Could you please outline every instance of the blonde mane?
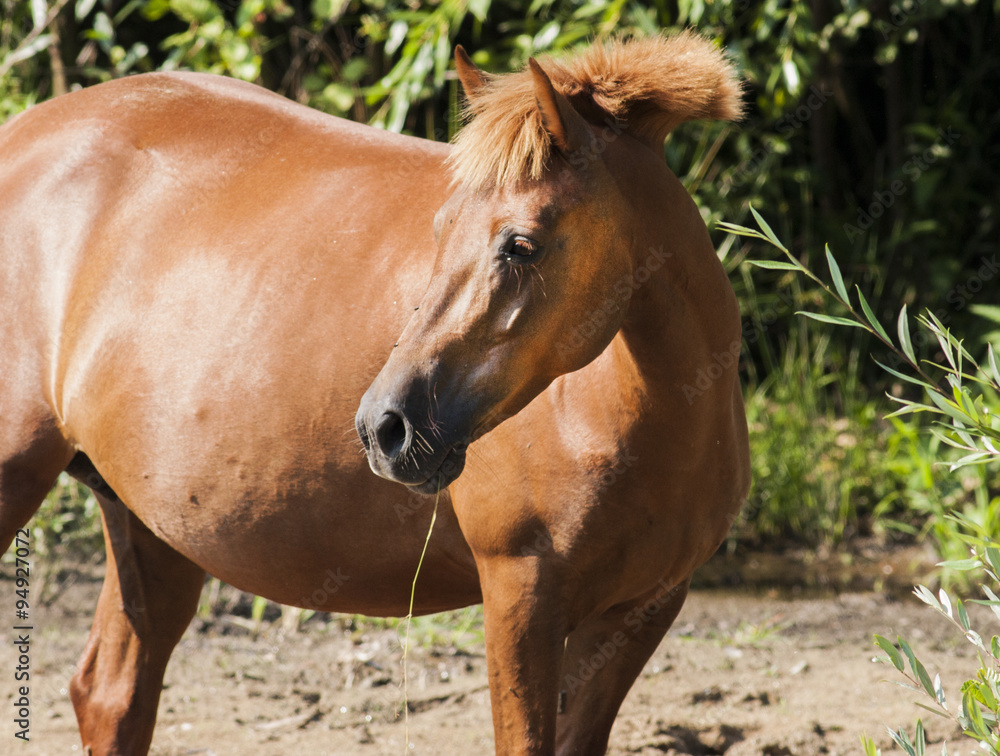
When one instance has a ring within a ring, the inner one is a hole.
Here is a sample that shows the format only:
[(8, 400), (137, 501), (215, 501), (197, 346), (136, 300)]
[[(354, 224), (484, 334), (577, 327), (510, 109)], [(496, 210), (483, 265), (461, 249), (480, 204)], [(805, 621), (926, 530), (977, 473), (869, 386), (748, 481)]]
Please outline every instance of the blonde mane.
[[(661, 145), (670, 131), (682, 122), (697, 119), (736, 120), (742, 114), (741, 85), (731, 64), (713, 43), (700, 35), (686, 31), (677, 35), (617, 40), (591, 46), (565, 58), (538, 60), (554, 85), (589, 122), (599, 125), (606, 122), (654, 145)], [(486, 83), (469, 98), (464, 114), (470, 121), (455, 137), (449, 161), (455, 181), (475, 189), (512, 184), (525, 179), (539, 180), (549, 160), (552, 145), (536, 103), (531, 72), (526, 69), (516, 73), (488, 77)]]

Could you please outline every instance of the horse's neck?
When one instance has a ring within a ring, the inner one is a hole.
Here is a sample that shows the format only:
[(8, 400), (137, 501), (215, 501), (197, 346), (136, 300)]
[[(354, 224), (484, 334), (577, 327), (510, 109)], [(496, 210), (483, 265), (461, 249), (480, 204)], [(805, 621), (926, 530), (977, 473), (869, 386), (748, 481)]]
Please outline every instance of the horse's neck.
[(714, 252), (700, 217), (675, 237), (671, 246), (648, 245), (637, 255), (632, 296), (623, 326), (605, 352), (583, 371), (567, 376), (567, 398), (573, 393), (572, 383), (588, 397), (598, 390), (601, 400), (589, 425), (610, 428), (620, 439), (643, 433), (679, 432), (683, 428), (729, 422), (741, 342), (738, 304), (727, 277)]
[[(619, 335), (635, 362), (637, 374), (652, 387), (666, 389), (692, 384), (703, 374), (713, 380), (720, 378), (719, 371), (730, 374), (738, 356), (741, 342), (738, 304), (727, 277), (706, 236), (686, 245), (678, 245), (645, 287), (636, 292)], [(705, 381), (699, 381), (705, 391)]]

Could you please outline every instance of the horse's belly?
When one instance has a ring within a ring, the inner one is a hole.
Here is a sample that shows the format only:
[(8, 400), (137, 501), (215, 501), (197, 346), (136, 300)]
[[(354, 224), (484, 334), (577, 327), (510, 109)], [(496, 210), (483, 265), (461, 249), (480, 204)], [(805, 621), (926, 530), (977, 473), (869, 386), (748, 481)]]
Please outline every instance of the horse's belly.
[[(187, 476), (152, 475), (139, 487), (125, 481), (122, 499), (159, 537), (212, 574), (239, 588), (285, 604), (323, 611), (341, 611), (380, 615), (401, 615), (407, 612), (413, 579), (430, 523), (435, 500), (410, 494), (402, 487), (374, 477), (367, 469), (331, 479), (319, 471), (308, 478), (274, 480), (266, 468), (243, 485), (223, 482), (226, 472), (203, 479), (195, 466)], [(481, 601), (476, 566), (445, 495), (439, 503), (439, 510), (418, 586), (416, 608), (421, 613), (468, 605)]]

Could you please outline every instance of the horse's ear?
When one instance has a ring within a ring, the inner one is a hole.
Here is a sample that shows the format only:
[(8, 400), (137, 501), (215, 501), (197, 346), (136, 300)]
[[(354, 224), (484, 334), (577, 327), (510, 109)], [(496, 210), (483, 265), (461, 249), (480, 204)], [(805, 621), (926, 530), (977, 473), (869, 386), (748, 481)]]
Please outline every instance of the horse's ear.
[(563, 95), (555, 90), (549, 77), (534, 58), (529, 58), (529, 66), (533, 77), (536, 102), (543, 119), (544, 127), (551, 137), (556, 147), (565, 153), (572, 153), (583, 147), (589, 146), (592, 139), (592, 133), (588, 124)]
[(471, 100), (488, 81), (488, 75), (476, 66), (461, 45), (457, 45), (455, 49), (455, 65), (457, 74), (467, 98)]

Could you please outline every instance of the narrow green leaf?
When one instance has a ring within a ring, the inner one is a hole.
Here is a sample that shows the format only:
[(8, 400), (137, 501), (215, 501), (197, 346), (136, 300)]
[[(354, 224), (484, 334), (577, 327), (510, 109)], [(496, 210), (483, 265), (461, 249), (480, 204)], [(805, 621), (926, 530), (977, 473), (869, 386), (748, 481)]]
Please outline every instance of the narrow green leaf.
[(881, 756), (881, 752), (877, 747), (875, 741), (867, 736), (866, 734), (862, 734), (860, 737), (865, 756)]
[(980, 686), (980, 693), (984, 699), (983, 701), (988, 711), (988, 713), (983, 716), (990, 717), (990, 712), (996, 711), (998, 706), (997, 698), (995, 697), (990, 684), (987, 683)]
[(935, 694), (937, 701), (943, 708), (947, 709), (945, 692), (940, 678), (940, 674), (935, 674), (934, 683)]
[(889, 659), (898, 671), (903, 671), (905, 666), (903, 658), (900, 652), (890, 640), (880, 635), (876, 634), (874, 637), (875, 643), (879, 648), (885, 652)]
[[(967, 447), (971, 448), (975, 448), (975, 442), (973, 438), (968, 432), (961, 430), (956, 429), (955, 433), (961, 441)], [(973, 410), (973, 417), (975, 416), (975, 412)]]
[(831, 276), (837, 292), (843, 301), (849, 304), (849, 295), (842, 276), (840, 269), (831, 252), (828, 243), (825, 247), (825, 252)]
[(787, 252), (787, 249), (781, 243), (770, 227), (751, 204), (750, 207), (751, 212), (761, 229), (769, 241), (775, 246), (783, 251)]
[(956, 363), (951, 341), (948, 333), (934, 328), (933, 332), (950, 366), (957, 371), (958, 367)]
[(992, 372), (993, 372), (993, 378), (997, 386), (1000, 387), (1000, 367), (998, 367), (998, 362), (991, 343), (988, 347), (988, 357)]
[(906, 375), (887, 366), (877, 360), (874, 360), (879, 367), (883, 369), (883, 370), (900, 379), (922, 387), (927, 387), (927, 383), (921, 379)]
[(897, 635), (897, 644), (900, 649), (910, 661), (911, 666), (913, 665), (913, 661), (915, 658), (912, 650), (907, 641), (901, 637)]
[(972, 397), (968, 388), (963, 387), (959, 395), (961, 408), (975, 421), (979, 413), (977, 409), (975, 401)]
[(891, 340), (871, 309), (860, 287), (856, 286), (856, 288), (863, 312), (868, 321), (879, 335), (886, 341), (891, 343)]
[(989, 601), (979, 600), (974, 600), (974, 603), (989, 606), (997, 618), (1000, 619), (1000, 600), (994, 592), (986, 585), (981, 585), (982, 590), (987, 594), (990, 600)]
[(986, 726), (983, 719), (978, 703), (970, 690), (966, 690), (963, 695), (963, 713), (968, 722), (969, 729), (981, 738), (987, 734)]
[(904, 353), (914, 366), (917, 362), (912, 345), (907, 317), (907, 308), (904, 304), (900, 312), (897, 323), (897, 328), (901, 347)]
[(898, 731), (894, 731), (890, 729), (889, 733), (895, 743), (909, 756), (915, 756), (912, 744), (907, 734), (901, 729)]
[(743, 261), (747, 264), (757, 267), (774, 270), (787, 270), (800, 271), (801, 267), (794, 264), (781, 261), (753, 260), (747, 260)]
[(881, 682), (888, 682), (907, 689), (914, 692), (918, 693), (922, 693), (921, 689), (913, 685), (906, 682), (894, 680), (884, 680)]
[(831, 316), (819, 313), (804, 311), (799, 311), (795, 314), (804, 316), (811, 319), (830, 324), (841, 325), (865, 329), (864, 325), (856, 321), (841, 317)]
[(931, 713), (943, 718), (948, 719), (950, 715), (940, 710), (924, 704), (914, 700), (913, 704)]
[(931, 411), (932, 412), (936, 412), (935, 408), (913, 402), (905, 402), (905, 406), (885, 416), (886, 419), (897, 417), (907, 414)]
[(965, 632), (966, 640), (984, 652), (986, 651), (986, 647), (980, 634), (971, 629)]
[(926, 692), (931, 698), (936, 698), (935, 695), (933, 684), (924, 666), (916, 656), (907, 642), (901, 638), (898, 638), (899, 645), (909, 661), (911, 670)]
[(979, 568), (983, 564), (977, 559), (965, 559), (963, 560), (957, 560), (945, 561), (937, 563), (937, 566), (949, 569), (963, 571), (967, 571)]
[(991, 546), (986, 548), (985, 553), (990, 565), (997, 574), (1000, 574), (1000, 548)]
[(975, 453), (965, 456), (958, 460), (949, 464), (949, 471), (953, 472), (963, 467), (976, 464), (982, 464), (991, 461), (993, 455), (985, 452), (980, 453)]
[(916, 663), (917, 665), (915, 671), (918, 678), (926, 693), (931, 697), (936, 699), (936, 696), (932, 680), (923, 664), (917, 658)]
[(925, 756), (926, 740), (924, 729), (921, 720), (918, 719), (916, 727), (915, 738), (915, 748), (916, 752), (915, 756)]
[(723, 221), (719, 221), (715, 226), (729, 233), (739, 236), (761, 239), (767, 241), (767, 238), (757, 230), (744, 226)]
[(939, 591), (938, 597), (944, 612), (949, 618), (953, 618), (953, 609), (951, 601), (946, 591), (942, 587)]
[(921, 601), (938, 610), (942, 610), (941, 604), (929, 589), (922, 585), (919, 585), (914, 588), (913, 592)]
[[(954, 424), (947, 424), (940, 421), (934, 421), (934, 424), (945, 428), (950, 433), (946, 433), (934, 427), (931, 428), (931, 434), (936, 438), (942, 442), (953, 447), (961, 449), (965, 449), (965, 447), (958, 441), (951, 437), (950, 432), (954, 430)], [(945, 463), (936, 463), (940, 465)]]
[(968, 631), (971, 627), (971, 623), (964, 605), (960, 598), (956, 600), (958, 617), (960, 623), (964, 631)]
[(968, 416), (951, 402), (936, 392), (928, 392), (929, 397), (942, 413), (946, 414), (959, 424), (959, 427), (965, 427), (965, 423), (969, 421)]

